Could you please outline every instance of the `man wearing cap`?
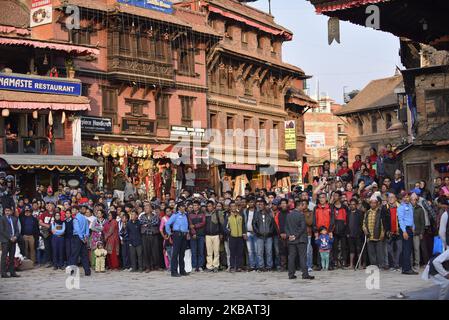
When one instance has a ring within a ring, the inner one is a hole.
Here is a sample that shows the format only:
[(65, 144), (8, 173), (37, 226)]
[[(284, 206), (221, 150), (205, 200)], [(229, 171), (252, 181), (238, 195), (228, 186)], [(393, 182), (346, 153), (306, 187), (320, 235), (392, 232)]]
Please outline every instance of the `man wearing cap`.
[[(19, 236), (19, 229), (18, 220), (13, 214), (12, 207), (4, 207), (4, 215), (0, 217), (0, 229), (1, 257), (1, 278), (20, 277), (16, 273), (14, 269), (14, 260), (17, 240)], [(6, 258), (9, 257), (9, 268), (10, 276), (8, 276), (6, 266)]]
[(48, 186), (47, 190), (47, 194), (44, 198), (45, 203), (52, 203), (56, 205), (58, 201), (57, 197), (53, 194), (53, 190), (51, 186)]
[[(186, 215), (186, 204), (182, 202), (177, 205), (177, 212), (170, 217), (165, 226), (165, 230), (168, 236), (173, 236), (173, 245), (171, 263), (171, 276), (174, 277), (187, 276), (188, 274), (185, 270), (184, 256), (187, 244), (187, 239), (189, 232), (189, 226), (188, 219)], [(178, 274), (178, 264), (179, 266), (179, 272)]]
[(413, 248), (413, 239), (415, 226), (414, 221), (414, 212), (413, 207), (410, 202), (410, 193), (406, 193), (403, 197), (402, 202), (398, 209), (398, 217), (400, 229), (402, 230), (402, 236), (403, 240), (402, 249), (403, 249), (402, 254), (402, 274), (413, 275), (418, 274), (412, 268), (411, 263), (411, 259)]
[(376, 265), (380, 268), (382, 268), (384, 264), (385, 260), (385, 254), (383, 245), (382, 241), (384, 240), (386, 227), (386, 223), (385, 218), (380, 207), (379, 208), (380, 200), (380, 193), (376, 193), (371, 196), (369, 203), (370, 203), (370, 209), (366, 213), (363, 224), (363, 230), (367, 238), (367, 243), (368, 253), (370, 265)]
[(268, 202), (263, 198), (258, 198), (257, 202), (259, 206), (259, 210), (255, 214), (252, 224), (254, 232), (257, 238), (256, 242), (257, 262), (257, 268), (259, 272), (270, 270), (273, 268), (273, 256), (272, 252), (273, 242), (273, 235), (275, 226), (274, 219), (270, 210), (266, 207)]
[(396, 170), (395, 173), (394, 177), (394, 181), (391, 183), (391, 187), (393, 191), (396, 195), (398, 195), (403, 191), (405, 190), (405, 184), (402, 178), (402, 174), (400, 170)]
[(39, 223), (37, 219), (32, 215), (32, 211), (31, 206), (25, 206), (24, 215), (19, 216), (19, 220), (21, 225), (21, 234), (23, 238), (25, 251), (23, 253), (26, 257), (30, 258), (33, 263), (36, 264), (36, 245), (39, 239)]

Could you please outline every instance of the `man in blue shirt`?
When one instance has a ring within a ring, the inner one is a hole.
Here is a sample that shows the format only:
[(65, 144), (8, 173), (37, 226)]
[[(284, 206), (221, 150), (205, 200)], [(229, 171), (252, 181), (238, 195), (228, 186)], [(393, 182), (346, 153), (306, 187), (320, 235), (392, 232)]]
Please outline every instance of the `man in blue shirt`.
[[(171, 275), (174, 277), (187, 276), (188, 274), (185, 270), (184, 257), (187, 244), (188, 228), (188, 221), (186, 213), (186, 207), (184, 203), (179, 203), (177, 206), (178, 212), (172, 215), (165, 225), (165, 231), (169, 236), (173, 235), (173, 244), (171, 264)], [(180, 272), (178, 274), (178, 263)]]
[(402, 274), (413, 275), (418, 274), (411, 268), (411, 257), (413, 249), (413, 234), (415, 226), (414, 225), (414, 212), (412, 204), (410, 202), (410, 193), (406, 193), (403, 197), (401, 205), (398, 208), (398, 218), (399, 226), (402, 232), (403, 240), (402, 247), (403, 249)]
[[(80, 258), (86, 276), (91, 276), (91, 271), (89, 263), (88, 254), (87, 244), (89, 235), (89, 221), (79, 211), (77, 213), (73, 221), (73, 235), (71, 243), (71, 260), (69, 264), (72, 266), (76, 266), (79, 258)], [(72, 211), (74, 209), (78, 211), (78, 207), (72, 207)]]

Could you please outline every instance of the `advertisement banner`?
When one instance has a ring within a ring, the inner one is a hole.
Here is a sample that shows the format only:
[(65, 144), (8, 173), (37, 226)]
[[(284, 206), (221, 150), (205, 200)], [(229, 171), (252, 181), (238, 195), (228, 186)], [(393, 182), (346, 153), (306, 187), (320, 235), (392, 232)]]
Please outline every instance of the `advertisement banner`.
[(95, 132), (99, 132), (112, 133), (112, 119), (110, 118), (97, 117), (87, 116), (82, 116), (81, 119), (81, 130), (84, 131)]
[(80, 96), (82, 91), (82, 84), (79, 82), (64, 80), (57, 78), (36, 78), (31, 76), (23, 75), (0, 73), (0, 89), (16, 91), (20, 91), (42, 93), (52, 94), (69, 95)]
[(155, 10), (161, 12), (169, 14), (173, 13), (172, 1), (170, 0), (118, 0), (119, 3), (121, 3), (139, 7), (147, 9)]
[(34, 27), (38, 26), (52, 23), (52, 7), (51, 0), (32, 0), (31, 2), (30, 19), (30, 27)]
[(312, 148), (321, 148), (325, 147), (325, 133), (323, 132), (309, 132), (311, 133), (306, 133), (306, 146)]
[(296, 124), (294, 120), (289, 120), (284, 122), (285, 124), (285, 150), (296, 150)]

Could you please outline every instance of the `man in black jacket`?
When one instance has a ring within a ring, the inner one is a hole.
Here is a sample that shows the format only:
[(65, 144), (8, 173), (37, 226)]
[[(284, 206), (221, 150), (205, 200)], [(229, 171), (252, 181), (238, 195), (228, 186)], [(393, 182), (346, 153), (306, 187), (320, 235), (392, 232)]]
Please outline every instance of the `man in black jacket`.
[(364, 216), (362, 212), (358, 208), (358, 200), (355, 198), (351, 199), (347, 218), (348, 224), (348, 244), (349, 248), (350, 264), (349, 268), (352, 269), (354, 268), (354, 262), (355, 258), (361, 254), (362, 245), (363, 229), (362, 230), (363, 224)]
[(36, 263), (36, 245), (38, 244), (39, 236), (39, 224), (37, 218), (33, 217), (31, 210), (31, 206), (25, 206), (24, 214), (19, 217), (19, 219), (21, 226), (21, 234), (23, 238), (24, 244), (24, 250), (23, 255), (31, 259), (34, 264)]
[(332, 195), (334, 201), (331, 207), (331, 213), (334, 219), (334, 226), (333, 233), (334, 241), (332, 251), (333, 262), (335, 267), (344, 269), (346, 267), (347, 255), (347, 214), (349, 210), (346, 206), (341, 203), (342, 192), (338, 190)]
[[(262, 272), (266, 270), (271, 270), (273, 266), (273, 255), (272, 250), (273, 246), (274, 220), (271, 210), (267, 209), (266, 206), (267, 204), (265, 199), (259, 197), (258, 202), (259, 211), (256, 211), (252, 224), (253, 229), (257, 239), (256, 242), (257, 262), (257, 266), (258, 272)], [(264, 253), (266, 258), (264, 261)]]
[(296, 279), (295, 273), (296, 269), (295, 262), (297, 256), (299, 255), (300, 266), (302, 273), (302, 279), (314, 279), (314, 277), (309, 275), (306, 262), (307, 246), (308, 241), (307, 234), (307, 228), (304, 214), (303, 214), (298, 210), (301, 205), (301, 201), (295, 201), (296, 208), (287, 215), (285, 229), (288, 241), (289, 250), (288, 263), (288, 271), (289, 279)]
[[(14, 267), (14, 259), (16, 247), (17, 240), (19, 236), (19, 232), (18, 219), (12, 215), (12, 207), (4, 207), (4, 215), (0, 217), (0, 234), (1, 252), (2, 250), (1, 259), (1, 278), (17, 277), (21, 277), (16, 274)], [(9, 255), (9, 268), (10, 276), (8, 276), (6, 266), (6, 259)]]

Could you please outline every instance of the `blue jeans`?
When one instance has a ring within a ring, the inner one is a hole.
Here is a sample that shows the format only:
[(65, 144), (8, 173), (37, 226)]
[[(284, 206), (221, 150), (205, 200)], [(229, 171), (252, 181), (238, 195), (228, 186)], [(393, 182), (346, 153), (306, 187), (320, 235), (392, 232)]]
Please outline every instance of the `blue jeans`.
[(204, 251), (205, 245), (205, 237), (203, 236), (197, 236), (196, 239), (191, 238), (190, 241), (190, 245), (192, 256), (192, 269), (194, 269), (203, 268), (205, 261)]
[(246, 242), (247, 249), (248, 253), (249, 263), (249, 267), (255, 269), (257, 264), (256, 244), (256, 240), (257, 240), (256, 236), (252, 233), (247, 233), (248, 236)]
[[(265, 239), (257, 237), (256, 243), (257, 257), (257, 268), (259, 269), (263, 268), (272, 269), (273, 265), (272, 246), (273, 248), (273, 238), (271, 237)], [(265, 254), (266, 259), (264, 262), (264, 252)], [(266, 264), (264, 263), (266, 260)]]
[(166, 246), (165, 250), (166, 250), (168, 261), (168, 270), (170, 270), (171, 262), (173, 247), (173, 246), (169, 245), (171, 246)]
[(311, 236), (308, 236), (307, 253), (307, 260), (306, 265), (308, 269), (312, 268), (313, 264), (313, 249), (311, 243)]

